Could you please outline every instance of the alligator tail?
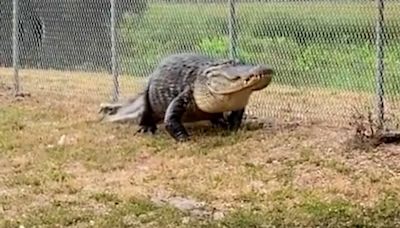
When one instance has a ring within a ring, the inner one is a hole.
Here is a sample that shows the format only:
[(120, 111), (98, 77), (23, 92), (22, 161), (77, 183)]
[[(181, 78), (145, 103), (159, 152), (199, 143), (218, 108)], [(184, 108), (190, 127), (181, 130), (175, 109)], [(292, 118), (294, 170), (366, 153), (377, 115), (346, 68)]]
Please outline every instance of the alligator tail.
[(112, 103), (101, 104), (101, 108), (98, 112), (103, 114), (101, 121), (110, 122), (131, 122), (138, 123), (143, 113), (144, 109), (144, 92), (142, 92), (124, 102), (111, 104)]

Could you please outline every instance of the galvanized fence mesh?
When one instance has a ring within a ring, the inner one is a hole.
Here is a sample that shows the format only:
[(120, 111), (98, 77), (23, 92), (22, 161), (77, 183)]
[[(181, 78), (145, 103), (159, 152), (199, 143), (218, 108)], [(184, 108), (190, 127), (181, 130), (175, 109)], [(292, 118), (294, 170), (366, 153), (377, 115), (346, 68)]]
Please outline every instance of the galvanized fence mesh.
[[(4, 75), (8, 75), (8, 83), (15, 83), (15, 89), (31, 92), (46, 92), (104, 100), (116, 100), (133, 94), (142, 88), (148, 76), (160, 59), (171, 53), (184, 52), (202, 53), (218, 58), (234, 57), (250, 63), (266, 63), (273, 66), (277, 73), (270, 87), (253, 95), (248, 111), (256, 116), (307, 120), (319, 120), (335, 125), (348, 122), (355, 112), (366, 110), (373, 111), (377, 120), (381, 119), (386, 127), (398, 127), (400, 108), (400, 2), (392, 0), (360, 1), (332, 0), (289, 0), (285, 1), (271, 0), (151, 0), (82, 0), (78, 1), (56, 0), (7, 0), (1, 2), (0, 13), (0, 61)], [(9, 71), (16, 68), (15, 74)]]

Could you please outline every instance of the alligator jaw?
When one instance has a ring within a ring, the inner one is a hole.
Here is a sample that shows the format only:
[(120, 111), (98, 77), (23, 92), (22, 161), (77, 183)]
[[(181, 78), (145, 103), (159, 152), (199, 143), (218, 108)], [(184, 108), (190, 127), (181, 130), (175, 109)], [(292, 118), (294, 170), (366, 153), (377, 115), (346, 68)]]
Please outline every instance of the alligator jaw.
[(258, 91), (263, 89), (265, 88), (271, 83), (273, 75), (275, 74), (275, 72), (271, 67), (267, 66), (260, 66), (255, 69), (256, 73), (259, 73), (256, 75), (260, 75), (261, 78), (260, 79), (257, 83), (257, 84), (253, 86), (252, 90), (254, 91)]
[[(210, 92), (214, 94), (221, 95), (227, 95), (237, 93), (251, 88), (251, 91), (256, 91), (261, 90), (267, 87), (270, 83), (272, 79), (274, 72), (272, 68), (268, 66), (264, 65), (260, 65), (255, 67), (249, 66), (233, 66), (228, 70), (219, 70), (215, 72), (211, 73), (207, 77), (207, 86)], [(233, 71), (235, 67), (237, 68), (237, 72)]]

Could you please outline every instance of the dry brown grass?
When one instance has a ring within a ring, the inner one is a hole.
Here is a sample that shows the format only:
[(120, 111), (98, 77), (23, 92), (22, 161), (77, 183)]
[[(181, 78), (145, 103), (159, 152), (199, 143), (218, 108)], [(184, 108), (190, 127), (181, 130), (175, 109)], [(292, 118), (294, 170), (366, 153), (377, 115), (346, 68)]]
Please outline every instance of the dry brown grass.
[[(97, 227), (121, 227), (132, 222), (129, 218), (133, 214), (136, 227), (194, 227), (206, 224), (211, 227), (223, 224), (229, 227), (258, 227), (262, 224), (272, 224), (278, 226), (342, 226), (359, 224), (390, 227), (399, 225), (400, 147), (395, 145), (384, 145), (368, 150), (350, 150), (346, 143), (353, 132), (351, 128), (342, 126), (331, 127), (312, 121), (299, 122), (293, 115), (294, 109), (285, 110), (286, 104), (295, 103), (299, 111), (301, 107), (314, 107), (316, 112), (334, 104), (350, 108), (351, 104), (339, 102), (351, 95), (356, 104), (362, 96), (354, 94), (336, 94), (329, 92), (296, 91), (292, 89), (273, 86), (264, 93), (265, 98), (258, 97), (253, 100), (252, 106), (274, 107), (273, 114), (266, 112), (272, 124), (257, 130), (244, 130), (232, 135), (202, 127), (190, 129), (194, 139), (189, 143), (176, 144), (162, 129), (155, 135), (135, 135), (135, 126), (99, 123), (97, 113), (99, 103), (104, 101), (110, 88), (109, 79), (97, 75), (85, 76), (55, 72), (22, 71), (24, 89), (30, 92), (33, 96), (22, 99), (13, 98), (5, 85), (0, 90), (0, 213), (5, 227), (20, 224), (30, 227), (34, 225), (86, 227), (91, 224)], [(155, 208), (149, 199), (160, 195), (165, 198), (172, 196), (190, 197), (204, 202), (210, 207), (225, 213), (226, 217), (219, 221), (197, 219), (167, 207)], [(133, 81), (123, 78), (123, 95), (136, 88)], [(11, 71), (2, 69), (0, 74), (10, 77)]]

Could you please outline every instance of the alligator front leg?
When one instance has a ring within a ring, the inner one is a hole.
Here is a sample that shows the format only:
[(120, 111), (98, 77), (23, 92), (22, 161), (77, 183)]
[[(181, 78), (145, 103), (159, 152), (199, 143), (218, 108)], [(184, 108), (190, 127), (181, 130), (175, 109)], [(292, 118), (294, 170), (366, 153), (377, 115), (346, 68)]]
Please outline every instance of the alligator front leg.
[(164, 120), (166, 130), (175, 140), (181, 142), (189, 140), (189, 135), (186, 130), (181, 121), (183, 116), (186, 111), (187, 105), (188, 103), (187, 92), (184, 92), (180, 94), (174, 99), (172, 101), (167, 108)]
[(210, 120), (211, 123), (214, 128), (220, 128), (224, 130), (228, 130), (229, 126), (227, 121), (224, 117), (223, 113), (219, 113), (217, 114), (212, 118)]
[(244, 107), (243, 109), (235, 111), (232, 111), (228, 117), (228, 121), (227, 119), (229, 126), (229, 130), (233, 131), (237, 131), (239, 129), (242, 122), (243, 116), (245, 111)]

